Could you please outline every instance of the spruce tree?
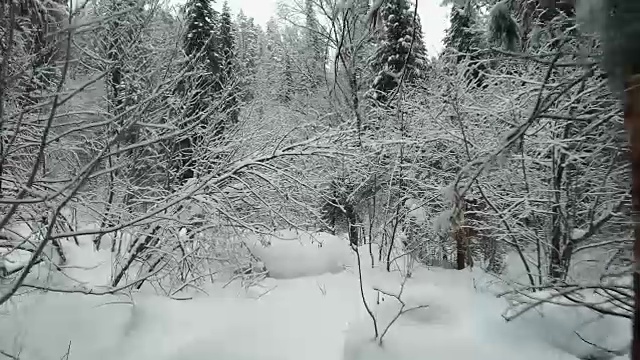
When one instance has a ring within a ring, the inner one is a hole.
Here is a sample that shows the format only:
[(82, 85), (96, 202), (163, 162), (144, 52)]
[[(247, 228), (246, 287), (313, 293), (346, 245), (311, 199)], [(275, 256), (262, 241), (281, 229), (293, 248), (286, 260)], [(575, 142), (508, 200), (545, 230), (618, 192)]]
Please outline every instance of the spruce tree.
[(223, 84), (231, 80), (234, 70), (236, 49), (235, 49), (233, 25), (231, 18), (230, 10), (227, 2), (225, 0), (220, 17), (219, 30), (219, 53), (221, 61), (221, 72), (222, 76), (221, 80)]
[[(209, 107), (214, 103), (213, 98), (220, 89), (218, 78), (220, 73), (221, 61), (216, 47), (218, 42), (215, 22), (217, 18), (216, 12), (212, 9), (210, 0), (188, 0), (185, 6), (187, 29), (184, 39), (183, 48), (191, 63), (186, 66), (192, 66), (195, 71), (184, 79), (179, 86), (178, 90), (185, 99), (186, 117), (189, 121), (182, 122), (182, 126), (191, 126), (194, 121), (199, 124), (201, 129), (207, 127)], [(177, 157), (175, 166), (179, 171), (179, 180), (189, 179), (195, 176), (196, 163), (194, 157), (194, 149), (203, 139), (203, 134), (199, 131), (185, 135), (176, 141), (175, 150)]]
[(236, 59), (239, 79), (244, 101), (249, 101), (254, 97), (254, 93), (252, 84), (255, 82), (256, 70), (260, 51), (258, 46), (260, 46), (258, 37), (259, 29), (254, 23), (254, 19), (246, 17), (242, 11), (238, 14), (237, 22), (236, 43), (237, 52)]
[(426, 53), (421, 30), (420, 19), (414, 13), (408, 0), (388, 0), (378, 9), (383, 25), (376, 53), (372, 65), (375, 76), (372, 87), (371, 97), (380, 102), (386, 102), (389, 93), (397, 87), (402, 76), (410, 82), (423, 76), (427, 63)]
[(288, 54), (284, 54), (284, 65), (282, 77), (282, 82), (281, 89), (279, 93), (280, 100), (284, 103), (287, 103), (291, 101), (293, 96), (293, 86), (292, 59)]
[(469, 52), (479, 47), (479, 34), (475, 31), (476, 27), (476, 20), (471, 3), (464, 6), (453, 4), (450, 16), (450, 27), (446, 30), (446, 34), (443, 42), (446, 48), (454, 49), (460, 53), (457, 57), (457, 62), (462, 61)]
[(261, 88), (266, 94), (269, 99), (274, 100), (282, 99), (282, 91), (284, 87), (284, 81), (283, 80), (285, 71), (285, 56), (283, 47), (281, 34), (275, 19), (271, 18), (267, 23), (266, 30), (264, 35), (263, 52), (260, 63), (260, 73), (257, 80), (261, 83)]
[[(223, 110), (227, 113), (227, 120), (228, 124), (233, 124), (237, 122), (238, 118), (237, 103), (238, 92), (234, 82), (236, 80), (234, 76), (237, 70), (235, 57), (236, 53), (234, 41), (233, 24), (231, 18), (230, 10), (227, 2), (225, 0), (220, 17), (219, 34), (219, 52), (221, 60), (221, 75), (220, 80), (221, 86), (227, 90), (227, 97), (224, 102), (224, 106)], [(218, 131), (223, 131), (225, 126), (223, 124)]]
[(307, 66), (311, 76), (311, 86), (316, 87), (321, 84), (322, 80), (324, 77), (324, 51), (320, 35), (320, 29), (316, 15), (313, 0), (305, 0), (306, 34), (306, 48)]
[(184, 50), (187, 56), (193, 57), (198, 55), (198, 58), (194, 60), (205, 64), (208, 70), (214, 75), (219, 74), (221, 62), (218, 52), (216, 50), (217, 41), (216, 36), (216, 22), (217, 15), (211, 6), (211, 0), (189, 0), (186, 4), (186, 13), (187, 29), (184, 41)]
[(135, 86), (135, 79), (137, 74), (129, 69), (129, 65), (133, 62), (136, 50), (139, 50), (138, 36), (143, 16), (143, 1), (134, 0), (116, 1), (112, 0), (102, 4), (101, 12), (111, 19), (107, 24), (106, 40), (103, 44), (103, 50), (106, 54), (107, 59), (115, 65), (110, 68), (108, 78), (109, 100), (113, 108), (120, 112), (124, 106), (132, 105), (134, 97), (133, 90)]
[(483, 83), (483, 77), (482, 72), (486, 67), (481, 61), (481, 57), (476, 52), (484, 46), (482, 31), (478, 25), (477, 13), (469, 0), (466, 5), (462, 6), (455, 4), (453, 5), (450, 17), (450, 26), (447, 30), (443, 41), (446, 49), (450, 49), (456, 53), (455, 62), (459, 64), (464, 61), (468, 61), (468, 69), (464, 71), (466, 78), (480, 87)]

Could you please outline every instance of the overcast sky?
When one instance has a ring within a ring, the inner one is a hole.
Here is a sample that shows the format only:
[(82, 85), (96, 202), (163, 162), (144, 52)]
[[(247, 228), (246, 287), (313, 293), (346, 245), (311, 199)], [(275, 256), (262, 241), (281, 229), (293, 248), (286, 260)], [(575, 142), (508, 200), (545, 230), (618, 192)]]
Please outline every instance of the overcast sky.
[[(424, 33), (424, 41), (430, 55), (434, 56), (442, 49), (442, 45), (441, 41), (444, 36), (444, 32), (448, 25), (448, 8), (438, 6), (442, 0), (418, 0), (418, 11), (420, 15)], [(241, 8), (247, 16), (252, 17), (260, 24), (264, 26), (270, 17), (276, 15), (276, 5), (278, 0), (228, 0), (233, 13), (237, 14)], [(214, 7), (219, 9), (224, 0), (217, 0)], [(173, 0), (174, 3), (184, 3), (185, 0)]]

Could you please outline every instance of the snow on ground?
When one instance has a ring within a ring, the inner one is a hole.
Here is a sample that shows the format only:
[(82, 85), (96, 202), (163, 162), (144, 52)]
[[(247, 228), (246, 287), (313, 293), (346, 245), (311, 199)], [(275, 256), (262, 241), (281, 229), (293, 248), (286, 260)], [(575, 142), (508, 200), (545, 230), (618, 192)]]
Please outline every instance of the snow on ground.
[(49, 360), (62, 358), (70, 345), (71, 350), (69, 359), (98, 359), (101, 353), (108, 352), (118, 347), (127, 322), (131, 315), (131, 308), (126, 297), (114, 296), (91, 297), (78, 294), (59, 294), (49, 293), (24, 295), (13, 299), (11, 304), (0, 311), (0, 349), (12, 354), (20, 354), (20, 359)]
[(0, 269), (4, 268), (7, 272), (11, 273), (20, 268), (26, 265), (31, 257), (31, 252), (26, 251), (24, 250), (16, 249), (0, 248)]
[(85, 239), (80, 239), (78, 246), (72, 241), (62, 241), (61, 244), (67, 259), (67, 265), (63, 266), (65, 273), (69, 279), (76, 283), (75, 286), (83, 285), (85, 288), (106, 286), (110, 284), (112, 273), (112, 267), (111, 265), (113, 261), (112, 254), (108, 249), (101, 249), (98, 251), (93, 251), (94, 245), (90, 236)]
[[(583, 309), (544, 305), (541, 313), (533, 311), (509, 323), (502, 319), (507, 303), (491, 294), (486, 275), (479, 272), (418, 268), (405, 285), (402, 298), (408, 308), (425, 305), (400, 317), (386, 334), (382, 346), (374, 343), (372, 321), (362, 305), (356, 262), (345, 240), (326, 234), (311, 234), (281, 231), (266, 239), (270, 246), (264, 247), (257, 237), (248, 239), (247, 244), (254, 255), (263, 261), (272, 277), (245, 289), (237, 282), (220, 281), (203, 288), (210, 295), (196, 297), (188, 301), (178, 301), (142, 293), (127, 296), (84, 296), (76, 294), (29, 294), (17, 299), (0, 314), (0, 349), (10, 352), (22, 347), (21, 360), (61, 358), (71, 341), (71, 359), (130, 360), (207, 360), (212, 358), (230, 360), (362, 360), (421, 359), (440, 360), (575, 359), (594, 349), (574, 335), (576, 330), (587, 339), (616, 348), (628, 341), (628, 323), (607, 318), (602, 319)], [(392, 295), (399, 292), (402, 278), (399, 272), (388, 273), (380, 268), (372, 268), (368, 249), (361, 248), (365, 296), (382, 332), (402, 307), (393, 296), (381, 295), (375, 288)], [(81, 245), (68, 253), (74, 277), (84, 282), (96, 281), (103, 286), (105, 254)]]
[(117, 353), (109, 359), (175, 359), (194, 360), (216, 358), (234, 360), (285, 360), (304, 359), (315, 360), (340, 359), (342, 355), (344, 334), (347, 329), (347, 319), (359, 309), (357, 286), (354, 278), (341, 274), (326, 274), (313, 278), (307, 277), (298, 279), (282, 280), (270, 279), (264, 286), (272, 291), (266, 292), (261, 289), (253, 290), (264, 294), (257, 299), (248, 296), (200, 298), (192, 301), (177, 302), (156, 297), (137, 298), (134, 314), (136, 318), (134, 328), (128, 333), (121, 353)]
[(253, 236), (247, 238), (246, 243), (252, 254), (262, 260), (269, 271), (270, 277), (281, 279), (318, 275), (326, 273), (338, 273), (344, 270), (345, 266), (351, 262), (351, 255), (348, 243), (339, 237), (324, 233), (316, 233), (302, 232), (295, 230), (282, 230), (264, 238)]

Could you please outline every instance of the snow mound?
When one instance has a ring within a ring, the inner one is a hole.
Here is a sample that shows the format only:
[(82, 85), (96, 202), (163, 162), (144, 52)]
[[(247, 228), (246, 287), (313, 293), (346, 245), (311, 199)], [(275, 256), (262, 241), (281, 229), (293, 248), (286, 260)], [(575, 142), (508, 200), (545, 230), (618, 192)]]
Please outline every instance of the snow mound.
[(263, 238), (256, 236), (248, 237), (245, 241), (252, 254), (263, 262), (271, 277), (279, 279), (287, 279), (331, 273), (335, 274), (343, 271), (345, 267), (352, 263), (352, 257), (348, 242), (336, 236), (320, 232), (315, 233), (292, 230), (284, 230)]

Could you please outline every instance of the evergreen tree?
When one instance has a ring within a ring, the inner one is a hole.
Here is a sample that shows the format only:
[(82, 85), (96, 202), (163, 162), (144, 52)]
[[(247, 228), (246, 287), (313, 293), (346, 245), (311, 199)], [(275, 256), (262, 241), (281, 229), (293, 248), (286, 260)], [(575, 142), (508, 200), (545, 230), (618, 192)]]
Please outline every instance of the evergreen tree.
[[(230, 10), (227, 2), (225, 0), (220, 17), (219, 34), (219, 49), (220, 57), (222, 61), (221, 66), (221, 75), (220, 82), (222, 87), (227, 87), (227, 97), (225, 100), (223, 109), (228, 115), (227, 120), (229, 124), (235, 124), (238, 119), (237, 102), (238, 91), (234, 83), (236, 79), (234, 76), (237, 70), (235, 57), (236, 53), (234, 41), (233, 24), (231, 18)], [(216, 129), (221, 132), (224, 130), (225, 124)]]
[(316, 87), (321, 84), (322, 80), (324, 77), (324, 51), (320, 35), (320, 29), (316, 15), (313, 0), (305, 0), (306, 34), (306, 44), (307, 66), (311, 76), (311, 86)]
[(236, 22), (236, 34), (235, 39), (237, 51), (236, 52), (237, 61), (241, 71), (246, 72), (244, 71), (254, 72), (259, 52), (258, 46), (259, 47), (257, 30), (253, 18), (247, 18), (243, 11), (239, 12)]
[(238, 75), (244, 95), (242, 100), (247, 101), (254, 97), (254, 93), (252, 85), (255, 81), (258, 59), (260, 55), (259, 29), (254, 23), (254, 19), (246, 17), (242, 11), (238, 14), (237, 23), (236, 41), (237, 47), (237, 61)]
[(216, 34), (216, 27), (217, 13), (211, 8), (211, 0), (188, 0), (185, 7), (186, 11), (187, 30), (185, 35), (184, 44), (184, 49), (187, 56), (195, 56), (200, 55), (197, 61), (204, 63), (213, 76), (219, 74), (221, 64), (221, 60), (216, 48), (217, 43)]
[(234, 40), (233, 24), (231, 17), (229, 6), (227, 1), (225, 0), (220, 17), (219, 30), (218, 39), (219, 37), (219, 53), (221, 61), (221, 72), (222, 76), (221, 80), (223, 84), (231, 80), (234, 71), (236, 50)]
[(407, 0), (388, 0), (378, 9), (383, 25), (376, 53), (372, 65), (372, 69), (376, 75), (372, 87), (372, 98), (383, 103), (387, 100), (387, 95), (397, 87), (402, 76), (405, 76), (405, 81), (410, 81), (423, 76), (427, 63), (426, 52), (422, 36), (420, 20), (415, 14)]
[(472, 6), (469, 2), (466, 6), (453, 5), (450, 16), (450, 27), (446, 30), (446, 34), (443, 42), (446, 48), (453, 49), (460, 53), (456, 58), (458, 63), (464, 59), (469, 53), (480, 48), (481, 35), (478, 31), (477, 26), (477, 20)]
[(276, 20), (272, 18), (267, 22), (263, 42), (262, 53), (257, 80), (260, 84), (260, 88), (268, 98), (272, 100), (281, 99), (281, 92), (283, 88), (284, 61), (285, 57), (284, 50), (282, 44), (282, 38)]
[(447, 30), (443, 41), (446, 49), (454, 50), (457, 54), (455, 57), (456, 64), (466, 60), (469, 61), (469, 70), (464, 73), (470, 81), (474, 81), (479, 86), (483, 85), (482, 72), (486, 67), (481, 61), (480, 55), (473, 53), (483, 47), (483, 40), (482, 31), (478, 25), (477, 13), (469, 0), (463, 7), (454, 3), (450, 17), (450, 26)]
[[(210, 117), (207, 113), (209, 108), (213, 103), (213, 98), (220, 89), (218, 81), (222, 62), (217, 49), (218, 41), (216, 27), (217, 13), (212, 9), (210, 0), (189, 0), (185, 6), (187, 28), (183, 45), (184, 51), (192, 63), (187, 66), (194, 66), (195, 72), (183, 80), (179, 86), (178, 90), (185, 99), (186, 105), (185, 115), (189, 122), (183, 122), (182, 126), (190, 126), (195, 121), (205, 128)], [(204, 139), (199, 130), (192, 134), (186, 134), (176, 142), (174, 151), (177, 155), (175, 167), (180, 171), (179, 180), (185, 180), (195, 176), (196, 161), (193, 157), (194, 149)]]
[(109, 61), (115, 65), (110, 69), (108, 78), (109, 98), (112, 106), (116, 109), (120, 109), (124, 106), (131, 105), (133, 98), (133, 89), (135, 85), (135, 80), (133, 79), (136, 75), (134, 71), (130, 71), (127, 66), (135, 53), (134, 48), (139, 48), (134, 44), (140, 29), (143, 7), (143, 3), (137, 0), (113, 1), (104, 3), (105, 8), (103, 10), (105, 15), (117, 14), (108, 22), (107, 27), (106, 41), (103, 44), (103, 48)]
[(283, 80), (279, 94), (280, 99), (283, 103), (287, 103), (292, 100), (293, 92), (293, 87), (292, 60), (288, 54), (284, 54), (284, 59)]

